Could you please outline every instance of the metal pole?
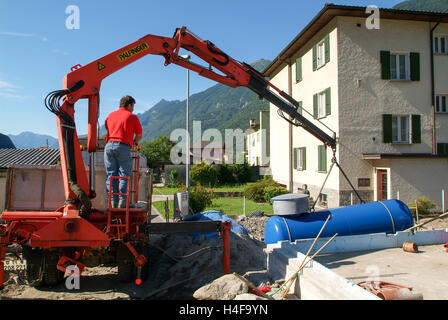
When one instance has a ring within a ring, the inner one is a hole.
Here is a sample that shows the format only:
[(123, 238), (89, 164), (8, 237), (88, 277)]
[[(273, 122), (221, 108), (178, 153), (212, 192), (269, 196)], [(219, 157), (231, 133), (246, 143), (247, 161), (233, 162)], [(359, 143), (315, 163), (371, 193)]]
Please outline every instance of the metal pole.
[(187, 195), (186, 199), (187, 203), (187, 213), (189, 213), (189, 201), (190, 181), (189, 177), (190, 169), (190, 145), (189, 124), (189, 69), (187, 69), (187, 90), (186, 111), (186, 123), (187, 145), (186, 166), (186, 187)]
[(445, 199), (444, 193), (444, 189), (441, 189), (441, 201), (442, 199), (441, 205), (442, 213), (444, 213), (444, 197)]

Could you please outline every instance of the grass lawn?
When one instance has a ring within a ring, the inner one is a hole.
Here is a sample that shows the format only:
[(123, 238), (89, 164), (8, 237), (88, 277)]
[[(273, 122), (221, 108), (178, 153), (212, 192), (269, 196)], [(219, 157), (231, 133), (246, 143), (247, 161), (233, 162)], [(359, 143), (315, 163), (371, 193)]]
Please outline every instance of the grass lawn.
[[(211, 206), (207, 207), (204, 211), (213, 210), (221, 211), (227, 215), (244, 215), (244, 202), (243, 197), (226, 197), (224, 198), (214, 198)], [(246, 209), (246, 216), (255, 211), (264, 211), (265, 214), (273, 214), (273, 205), (266, 203), (257, 203), (251, 200), (246, 199), (245, 207)], [(154, 207), (165, 217), (165, 201), (159, 201), (157, 202), (153, 202)], [(174, 217), (173, 216), (173, 207), (174, 201), (169, 201), (170, 213), (170, 218)]]
[[(234, 192), (241, 192), (245, 190), (249, 185), (253, 184), (253, 182), (243, 184), (225, 185), (215, 187), (214, 190), (216, 192), (223, 192), (227, 191)], [(156, 195), (170, 195), (179, 192), (179, 188), (159, 187), (154, 187), (153, 190), (153, 194)]]

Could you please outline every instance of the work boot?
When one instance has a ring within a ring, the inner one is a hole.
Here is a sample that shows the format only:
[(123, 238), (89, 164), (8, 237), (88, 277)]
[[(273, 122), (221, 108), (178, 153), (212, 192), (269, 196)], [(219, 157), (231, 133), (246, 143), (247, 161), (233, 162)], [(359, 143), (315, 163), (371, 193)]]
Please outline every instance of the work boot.
[(119, 205), (118, 202), (112, 202), (111, 204), (111, 208), (118, 208)]

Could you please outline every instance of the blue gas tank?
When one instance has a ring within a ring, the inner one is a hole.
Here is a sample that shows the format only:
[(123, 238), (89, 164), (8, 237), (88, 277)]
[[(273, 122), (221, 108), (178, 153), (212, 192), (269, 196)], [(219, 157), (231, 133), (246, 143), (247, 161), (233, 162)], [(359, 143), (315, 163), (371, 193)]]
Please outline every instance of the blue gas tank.
[(365, 234), (376, 233), (394, 233), (398, 231), (402, 231), (413, 226), (413, 218), (409, 209), (406, 204), (399, 200), (384, 200), (386, 201), (374, 202), (307, 213), (295, 215), (281, 216), (273, 216), (269, 218), (265, 226), (264, 240), (266, 244), (270, 244), (285, 240), (294, 241), (298, 239), (306, 239), (315, 238), (318, 234), (329, 215), (332, 215), (327, 224), (320, 237), (332, 237), (336, 232), (340, 236)]

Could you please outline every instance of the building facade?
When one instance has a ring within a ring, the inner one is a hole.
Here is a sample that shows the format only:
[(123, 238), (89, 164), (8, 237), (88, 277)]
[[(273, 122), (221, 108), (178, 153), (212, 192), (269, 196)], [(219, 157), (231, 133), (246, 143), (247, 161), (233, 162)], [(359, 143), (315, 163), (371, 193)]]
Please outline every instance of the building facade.
[(259, 113), (259, 119), (258, 124), (256, 119), (251, 119), (249, 127), (245, 132), (246, 158), (247, 162), (251, 165), (256, 166), (268, 167), (270, 162), (270, 132), (269, 128), (270, 124), (269, 111), (267, 110), (261, 110)]
[(271, 141), (277, 141), (271, 147), (271, 168), (274, 179), (288, 186), (292, 192), (296, 192), (306, 184), (312, 196), (316, 197), (325, 180), (321, 200), (331, 207), (359, 203), (355, 193), (339, 169), (331, 165), (334, 156), (363, 201), (377, 201), (397, 198), (408, 203), (425, 196), (435, 201), (440, 209), (442, 205), (442, 190), (448, 190), (448, 159), (447, 155), (448, 131), (448, 75), (445, 71), (448, 66), (448, 15), (444, 14), (386, 9), (379, 10), (379, 28), (370, 28), (368, 22), (370, 18), (367, 8), (342, 6), (327, 4), (323, 9), (265, 70), (264, 74), (270, 77), (272, 83), (291, 95), (301, 104), (300, 112), (337, 140), (336, 151), (332, 150), (299, 126), (293, 126), (277, 115), (277, 107), (270, 105)]

